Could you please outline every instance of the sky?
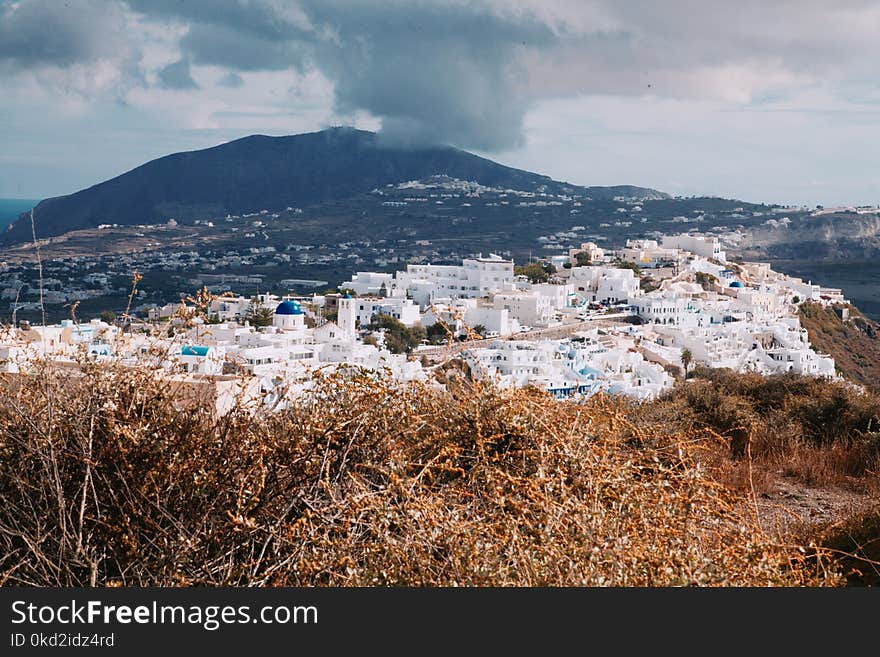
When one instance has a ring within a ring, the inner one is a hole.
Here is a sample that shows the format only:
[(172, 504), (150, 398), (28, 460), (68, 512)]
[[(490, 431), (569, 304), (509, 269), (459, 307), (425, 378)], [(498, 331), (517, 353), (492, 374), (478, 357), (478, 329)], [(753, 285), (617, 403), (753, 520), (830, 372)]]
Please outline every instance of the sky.
[(377, 131), (402, 144), (449, 143), (506, 164), (582, 185), (635, 184), (679, 195), (722, 196), (757, 202), (836, 205), (880, 204), (880, 2), (856, 0), (663, 0), (0, 0), (0, 197), (39, 198), (72, 193), (168, 153), (207, 147), (251, 134), (288, 135), (344, 124)]

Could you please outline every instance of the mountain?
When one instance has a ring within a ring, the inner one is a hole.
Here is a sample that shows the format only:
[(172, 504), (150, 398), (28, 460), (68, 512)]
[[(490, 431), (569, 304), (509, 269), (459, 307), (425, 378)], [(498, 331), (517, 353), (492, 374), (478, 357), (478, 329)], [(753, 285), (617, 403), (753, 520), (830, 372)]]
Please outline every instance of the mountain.
[[(663, 193), (633, 186), (583, 187), (555, 181), (546, 176), (508, 167), (453, 147), (401, 147), (387, 144), (375, 133), (348, 128), (333, 128), (318, 132), (285, 137), (251, 136), (203, 150), (172, 154), (147, 163), (117, 177), (70, 195), (42, 200), (35, 209), (36, 233), (41, 238), (105, 224), (131, 225), (163, 223), (170, 219), (192, 219), (302, 206), (359, 195), (385, 185), (439, 175), (477, 182), (483, 185), (530, 191), (582, 194), (597, 200), (623, 196), (643, 198), (667, 198)], [(24, 213), (1, 238), (8, 243), (30, 239), (30, 220)]]

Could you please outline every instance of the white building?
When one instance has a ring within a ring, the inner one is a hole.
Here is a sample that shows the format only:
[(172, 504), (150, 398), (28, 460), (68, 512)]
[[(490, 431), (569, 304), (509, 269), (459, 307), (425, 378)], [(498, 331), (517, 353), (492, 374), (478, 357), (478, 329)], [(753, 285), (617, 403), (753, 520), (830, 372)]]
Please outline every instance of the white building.
[(606, 251), (593, 242), (581, 243), (579, 247), (569, 249), (567, 260), (573, 266), (577, 265), (577, 253), (584, 253), (589, 257), (591, 264), (598, 264), (604, 261)]
[(507, 309), (480, 305), (469, 306), (464, 315), (464, 322), (468, 327), (473, 328), (481, 325), (485, 327), (488, 332), (502, 337), (511, 335), (520, 332), (521, 325), (510, 313)]
[(355, 340), (357, 337), (357, 311), (354, 298), (347, 294), (338, 300), (337, 313), (337, 324), (341, 332), (341, 338), (347, 340)]
[(374, 371), (385, 371), (398, 381), (406, 381), (423, 380), (425, 376), (420, 362), (401, 354), (392, 354), (386, 350), (356, 341), (336, 339), (322, 346), (320, 352), (321, 363), (334, 364), (343, 369), (353, 367), (366, 369)]
[(406, 271), (398, 271), (394, 275), (371, 272), (359, 272), (349, 281), (342, 284), (341, 288), (351, 288), (359, 294), (383, 294), (382, 288), (389, 298), (407, 296), (424, 308), (436, 300), (483, 297), (495, 292), (514, 288), (513, 261), (491, 254), (487, 257), (464, 259), (460, 265), (409, 264)]
[(483, 326), (487, 332), (502, 337), (520, 332), (520, 323), (510, 315), (510, 311), (504, 308), (498, 308), (475, 299), (459, 299), (446, 303), (436, 303), (431, 305), (422, 317), (421, 324), (427, 328), (441, 320), (454, 334), (466, 334), (466, 328), (472, 329), (478, 326)]
[(605, 303), (632, 302), (641, 295), (640, 280), (631, 269), (602, 266), (588, 266), (586, 267), (573, 267), (570, 271), (570, 280), (574, 292), (587, 302)]
[(557, 311), (575, 305), (577, 301), (573, 284), (534, 283), (530, 285), (531, 292), (549, 298), (552, 310)]
[(391, 298), (363, 297), (359, 296), (354, 299), (356, 315), (359, 326), (364, 327), (370, 324), (374, 317), (378, 315), (387, 315), (399, 321), (406, 326), (411, 327), (419, 323), (420, 319), (420, 308), (410, 299), (398, 297)]
[(534, 292), (503, 292), (494, 294), (492, 299), (493, 307), (497, 310), (506, 308), (510, 317), (517, 320), (520, 325), (546, 327), (554, 322), (554, 309), (551, 296), (539, 294)]
[(350, 280), (341, 286), (344, 289), (351, 289), (359, 296), (377, 296), (400, 297), (405, 296), (406, 290), (396, 282), (394, 274), (378, 272), (357, 272)]
[(653, 330), (658, 336), (658, 343), (664, 346), (690, 350), (694, 361), (710, 367), (730, 368), (736, 371), (756, 371), (763, 374), (790, 372), (815, 376), (835, 377), (834, 360), (829, 356), (817, 354), (811, 349), (806, 330), (801, 328), (797, 317), (787, 317), (768, 324), (744, 321), (728, 322), (702, 326), (662, 325), (652, 326)]
[[(408, 326), (444, 322), (456, 336), (481, 324), (487, 337), (512, 336), (524, 326), (550, 326), (584, 303), (625, 303), (644, 321), (643, 325), (607, 326), (564, 340), (489, 340), (477, 342), (464, 353), (475, 377), (496, 379), (501, 385), (533, 385), (560, 397), (587, 396), (600, 391), (648, 399), (669, 388), (672, 381), (663, 366), (680, 365), (682, 350), (689, 349), (696, 364), (769, 374), (783, 372), (835, 377), (834, 360), (813, 350), (797, 316), (797, 303), (807, 300), (828, 304), (844, 301), (842, 293), (775, 272), (767, 263), (726, 264), (717, 239), (688, 235), (666, 239), (629, 241), (626, 258), (643, 265), (676, 264), (651, 271), (660, 287), (644, 294), (634, 270), (598, 264), (562, 270), (558, 275), (569, 279), (564, 285), (536, 284), (513, 276), (513, 263), (496, 256), (464, 260), (461, 266), (412, 265), (394, 275), (359, 271), (347, 285), (365, 296), (335, 295), (297, 299), (263, 294), (254, 302), (245, 297), (229, 295), (213, 300), (207, 314), (223, 321), (214, 324), (175, 303), (151, 313), (151, 318), (170, 317), (170, 331), (125, 333), (98, 320), (77, 324), (68, 320), (52, 326), (8, 329), (0, 340), (0, 371), (13, 374), (44, 355), (73, 368), (84, 357), (164, 370), (168, 377), (223, 398), (224, 409), (241, 376), (259, 393), (259, 404), (275, 409), (318, 386), (315, 370), (329, 368), (345, 374), (363, 368), (407, 382), (425, 377), (420, 361), (359, 340), (359, 330), (379, 314), (390, 315)], [(253, 304), (273, 310), (272, 325), (258, 328), (244, 321)], [(308, 323), (305, 302), (325, 305), (325, 316), (337, 310), (336, 322)], [(420, 318), (419, 304), (427, 308)]]
[(678, 248), (662, 248), (655, 240), (638, 239), (634, 240), (627, 240), (625, 248), (620, 249), (618, 254), (621, 260), (633, 263), (642, 268), (653, 268), (679, 265), (682, 257)]
[(704, 258), (717, 260), (722, 262), (726, 262), (726, 254), (722, 249), (720, 242), (717, 237), (711, 236), (703, 236), (691, 234), (682, 234), (675, 236), (663, 236), (661, 245), (663, 249), (687, 251)]
[(212, 375), (219, 375), (223, 373), (223, 364), (227, 351), (221, 347), (197, 345), (183, 345), (178, 353), (170, 356), (170, 366), (179, 367), (184, 371), (191, 374)]
[[(244, 318), (251, 306), (251, 299), (247, 297), (226, 295), (218, 297), (210, 302), (208, 313), (211, 316), (215, 316), (222, 321), (236, 320), (240, 318)], [(159, 312), (159, 318), (163, 314)]]
[(474, 347), (464, 353), (474, 378), (495, 380), (501, 386), (537, 386), (560, 398), (575, 396), (590, 396), (601, 391), (611, 394), (621, 394), (643, 399), (653, 398), (672, 386), (672, 378), (659, 366), (649, 362), (639, 353), (631, 349), (632, 342), (606, 336), (599, 336), (596, 330), (568, 340), (534, 342), (520, 341), (494, 341), (487, 348)]
[(273, 326), (279, 330), (290, 331), (297, 331), (301, 332), (305, 329), (304, 320), (304, 312), (300, 304), (295, 301), (285, 300), (278, 304), (274, 311), (273, 318)]
[(427, 281), (433, 285), (433, 298), (482, 297), (494, 292), (512, 288), (514, 282), (513, 261), (504, 259), (491, 253), (489, 256), (463, 260), (462, 265), (424, 265), (408, 264), (406, 274), (398, 273), (398, 278), (406, 282)]

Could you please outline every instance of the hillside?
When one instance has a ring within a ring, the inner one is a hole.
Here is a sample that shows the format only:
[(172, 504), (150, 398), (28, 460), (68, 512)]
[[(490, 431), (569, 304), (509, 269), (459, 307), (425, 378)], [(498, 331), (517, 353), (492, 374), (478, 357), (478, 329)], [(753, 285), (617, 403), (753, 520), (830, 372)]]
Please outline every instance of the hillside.
[[(666, 196), (653, 190), (628, 186), (610, 187), (581, 187), (555, 181), (545, 176), (507, 167), (459, 149), (444, 146), (408, 148), (385, 145), (376, 133), (346, 128), (334, 128), (318, 132), (284, 137), (250, 136), (204, 150), (172, 154), (150, 162), (117, 177), (71, 195), (43, 200), (36, 208), (37, 237), (47, 237), (102, 224), (132, 225), (162, 223), (170, 219), (191, 219), (304, 206), (366, 194), (376, 187), (439, 175), (476, 182), (487, 186), (557, 193), (576, 193), (607, 200), (619, 195), (657, 198)], [(25, 241), (30, 235), (30, 224), (23, 215), (2, 238), (7, 242)]]
[(849, 313), (849, 318), (845, 321), (838, 313), (842, 310), (806, 303), (800, 306), (800, 320), (803, 327), (807, 329), (810, 341), (817, 351), (830, 354), (835, 360), (836, 366), (845, 377), (880, 392), (880, 325), (865, 317), (853, 306), (843, 306)]

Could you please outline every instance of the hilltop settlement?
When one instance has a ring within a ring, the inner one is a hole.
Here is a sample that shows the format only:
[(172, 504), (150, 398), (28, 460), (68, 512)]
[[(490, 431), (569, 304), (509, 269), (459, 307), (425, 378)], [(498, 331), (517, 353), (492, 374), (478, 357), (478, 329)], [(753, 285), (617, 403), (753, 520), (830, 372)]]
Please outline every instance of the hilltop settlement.
[(86, 360), (153, 369), (179, 384), (183, 393), (209, 400), (220, 414), (240, 399), (277, 408), (320, 383), (315, 372), (375, 372), (401, 381), (426, 380), (440, 385), (452, 360), (474, 380), (493, 380), (501, 386), (536, 386), (560, 398), (582, 399), (600, 392), (643, 399), (655, 398), (695, 365), (766, 374), (789, 372), (835, 379), (835, 360), (814, 350), (798, 319), (798, 306), (806, 301), (834, 307), (846, 302), (840, 292), (773, 271), (768, 263), (729, 261), (718, 237), (689, 233), (629, 241), (619, 250), (604, 249), (592, 242), (523, 266), (495, 254), (464, 259), (459, 265), (410, 264), (395, 273), (358, 271), (335, 292), (308, 296), (212, 294), (206, 289), (177, 303), (151, 307), (140, 317), (128, 315), (82, 321), (74, 317), (54, 324), (20, 321), (0, 335), (0, 373), (25, 373), (46, 360), (74, 370)]
[(263, 294), (251, 297), (203, 292), (174, 304), (150, 308), (144, 318), (67, 320), (49, 326), (23, 321), (7, 330), (0, 344), (0, 371), (19, 374), (44, 359), (73, 366), (83, 358), (158, 369), (223, 412), (243, 396), (275, 407), (314, 385), (314, 371), (380, 371), (400, 381), (433, 380), (432, 372), (457, 357), (473, 379), (490, 379), (502, 386), (537, 386), (560, 398), (585, 398), (600, 391), (650, 400), (669, 388), (692, 364), (769, 374), (783, 372), (835, 378), (834, 359), (814, 351), (798, 319), (797, 305), (809, 301), (827, 306), (846, 302), (841, 293), (773, 271), (767, 263), (729, 262), (717, 237), (687, 233), (654, 240), (628, 240), (623, 248), (611, 252), (590, 242), (522, 268), (496, 254), (464, 259), (460, 265), (411, 264), (397, 273), (357, 272), (335, 293), (298, 297)]

